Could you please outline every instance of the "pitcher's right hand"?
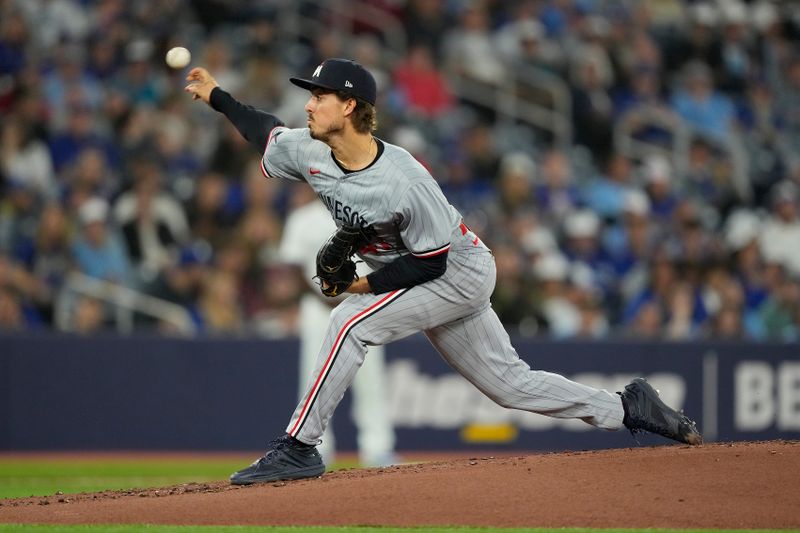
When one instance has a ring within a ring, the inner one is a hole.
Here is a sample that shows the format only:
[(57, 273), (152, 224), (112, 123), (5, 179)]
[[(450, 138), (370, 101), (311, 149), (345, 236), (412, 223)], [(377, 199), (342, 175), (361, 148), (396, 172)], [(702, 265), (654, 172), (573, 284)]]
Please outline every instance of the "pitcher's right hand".
[(210, 105), (210, 97), (211, 91), (219, 85), (206, 69), (201, 67), (194, 67), (187, 75), (186, 80), (190, 83), (185, 87), (185, 91), (190, 93), (193, 99), (199, 99)]

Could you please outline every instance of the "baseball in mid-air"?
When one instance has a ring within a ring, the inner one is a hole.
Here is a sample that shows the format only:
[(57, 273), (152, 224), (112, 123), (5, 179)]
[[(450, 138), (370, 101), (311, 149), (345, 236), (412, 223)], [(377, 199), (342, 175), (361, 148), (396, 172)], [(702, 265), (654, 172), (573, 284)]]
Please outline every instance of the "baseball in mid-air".
[(174, 69), (181, 69), (187, 66), (191, 60), (191, 53), (186, 47), (172, 47), (166, 54), (165, 59), (168, 66)]

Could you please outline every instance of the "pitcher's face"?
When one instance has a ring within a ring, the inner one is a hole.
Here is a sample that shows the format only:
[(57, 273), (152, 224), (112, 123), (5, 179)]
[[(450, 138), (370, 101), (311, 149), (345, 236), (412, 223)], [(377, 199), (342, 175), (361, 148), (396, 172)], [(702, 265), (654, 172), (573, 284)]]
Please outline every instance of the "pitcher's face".
[(307, 124), (312, 138), (326, 142), (333, 136), (344, 131), (346, 115), (349, 103), (341, 100), (334, 94), (320, 89), (314, 89), (304, 108), (307, 114)]

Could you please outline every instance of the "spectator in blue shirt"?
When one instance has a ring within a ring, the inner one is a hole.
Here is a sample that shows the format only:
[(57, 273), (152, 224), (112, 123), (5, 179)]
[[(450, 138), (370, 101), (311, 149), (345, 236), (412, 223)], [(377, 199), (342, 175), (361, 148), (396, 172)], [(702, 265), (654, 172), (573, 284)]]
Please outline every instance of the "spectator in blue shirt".
[(615, 152), (611, 156), (606, 164), (606, 170), (589, 181), (583, 188), (583, 197), (586, 205), (599, 215), (607, 219), (616, 218), (621, 215), (627, 194), (633, 189), (633, 173), (631, 161), (625, 155)]
[(107, 223), (109, 206), (106, 201), (98, 197), (94, 197), (84, 202), (79, 209), (78, 213), (81, 230), (79, 235), (73, 244), (72, 251), (78, 270), (91, 277), (114, 282), (125, 285), (129, 283), (130, 271), (129, 259), (121, 241), (111, 230)]
[(731, 100), (722, 94), (715, 91), (710, 70), (708, 66), (700, 62), (691, 62), (685, 68), (682, 87), (675, 92), (671, 100), (671, 105), (675, 112), (697, 131), (718, 140), (725, 140), (730, 134), (736, 112)]

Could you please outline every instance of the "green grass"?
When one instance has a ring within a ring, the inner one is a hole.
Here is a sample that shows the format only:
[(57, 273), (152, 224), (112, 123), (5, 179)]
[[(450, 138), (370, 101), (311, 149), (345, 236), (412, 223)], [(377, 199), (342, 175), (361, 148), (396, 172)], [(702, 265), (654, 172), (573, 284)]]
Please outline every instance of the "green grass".
[[(60, 491), (65, 494), (121, 489), (154, 488), (192, 482), (225, 481), (232, 472), (245, 467), (253, 458), (246, 454), (239, 458), (230, 455), (196, 458), (191, 456), (183, 458), (176, 454), (173, 458), (122, 458), (118, 457), (96, 458), (64, 457), (53, 458), (31, 457), (0, 457), (0, 498), (8, 498), (52, 495)], [(356, 466), (354, 462), (340, 462), (333, 465), (331, 469), (337, 469)]]
[(40, 533), (53, 533), (62, 531), (68, 533), (135, 533), (141, 531), (149, 533), (210, 533), (214, 532), (229, 533), (421, 533), (487, 533), (491, 532), (514, 533), (672, 533), (784, 533), (790, 530), (725, 530), (703, 529), (601, 529), (579, 528), (495, 528), (435, 527), (402, 528), (386, 527), (270, 527), (246, 526), (166, 526), (144, 525), (94, 525), (60, 526), (38, 525), (8, 525), (0, 524), (0, 533), (17, 533), (21, 532)]
[(198, 460), (192, 459), (168, 461), (161, 459), (83, 459), (77, 458), (59, 459), (25, 458), (21, 459), (0, 459), (0, 498), (52, 495), (59, 491), (65, 494), (106, 490), (156, 487), (196, 481), (224, 480), (232, 472), (246, 465), (247, 461), (223, 460)]

